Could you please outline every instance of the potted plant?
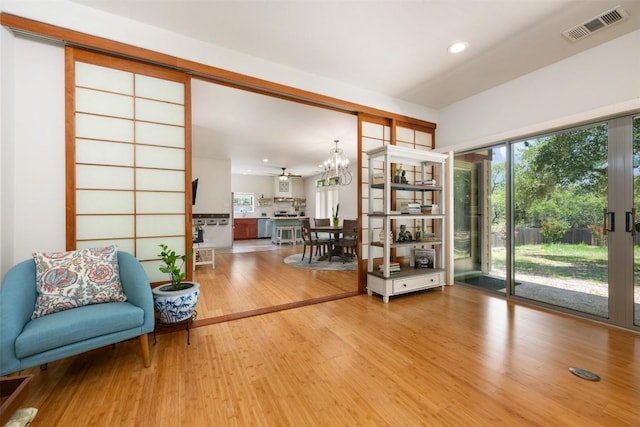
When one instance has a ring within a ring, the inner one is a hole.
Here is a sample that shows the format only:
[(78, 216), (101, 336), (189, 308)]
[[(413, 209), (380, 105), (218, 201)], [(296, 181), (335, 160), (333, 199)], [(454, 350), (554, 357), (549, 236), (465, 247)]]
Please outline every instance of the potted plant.
[(394, 183), (401, 183), (401, 178), (403, 170), (403, 168), (401, 164), (398, 164), (394, 172)]
[(339, 225), (339, 203), (338, 203), (334, 212), (332, 208), (333, 225), (334, 227), (338, 227)]
[(159, 316), (159, 321), (163, 323), (175, 323), (189, 319), (192, 317), (199, 298), (199, 282), (184, 281), (187, 272), (183, 271), (184, 264), (188, 257), (192, 255), (191, 253), (184, 255), (179, 255), (165, 244), (160, 244), (161, 251), (159, 255), (161, 258), (162, 263), (159, 268), (160, 271), (169, 275), (170, 283), (153, 288), (154, 307)]

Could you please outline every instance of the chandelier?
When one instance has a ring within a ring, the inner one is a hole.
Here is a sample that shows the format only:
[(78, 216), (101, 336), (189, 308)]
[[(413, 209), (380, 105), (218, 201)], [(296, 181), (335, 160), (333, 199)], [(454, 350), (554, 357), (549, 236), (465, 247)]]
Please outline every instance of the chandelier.
[(338, 144), (339, 140), (334, 140), (336, 147), (330, 150), (330, 157), (323, 162), (324, 172), (322, 178), (324, 182), (324, 185), (340, 185), (344, 186), (350, 184), (352, 180), (352, 176), (349, 167), (349, 160), (345, 157), (342, 149), (338, 148)]

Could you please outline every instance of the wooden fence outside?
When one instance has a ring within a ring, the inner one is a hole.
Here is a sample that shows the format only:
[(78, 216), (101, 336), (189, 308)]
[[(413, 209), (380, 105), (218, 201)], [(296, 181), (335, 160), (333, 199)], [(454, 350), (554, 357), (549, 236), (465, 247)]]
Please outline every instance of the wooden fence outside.
[[(561, 243), (577, 244), (582, 243), (593, 246), (600, 245), (606, 245), (606, 241), (603, 243), (598, 241), (587, 228), (575, 228), (567, 231), (563, 237)], [(515, 232), (515, 245), (532, 245), (545, 243), (540, 228), (517, 228)], [(492, 233), (492, 247), (505, 247), (505, 241), (500, 233)], [(635, 235), (634, 244), (640, 246), (640, 233)]]

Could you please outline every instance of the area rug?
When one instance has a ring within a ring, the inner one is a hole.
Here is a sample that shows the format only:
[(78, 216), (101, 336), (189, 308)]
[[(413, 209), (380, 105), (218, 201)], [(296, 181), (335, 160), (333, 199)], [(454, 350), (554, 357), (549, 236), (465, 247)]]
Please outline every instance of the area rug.
[(299, 254), (291, 255), (284, 259), (285, 264), (299, 268), (313, 270), (323, 270), (346, 271), (353, 271), (357, 270), (357, 263), (356, 261), (344, 263), (338, 257), (334, 257), (332, 262), (326, 261), (318, 261), (316, 256), (313, 257), (310, 264), (307, 253), (303, 262), (302, 259), (302, 253)]

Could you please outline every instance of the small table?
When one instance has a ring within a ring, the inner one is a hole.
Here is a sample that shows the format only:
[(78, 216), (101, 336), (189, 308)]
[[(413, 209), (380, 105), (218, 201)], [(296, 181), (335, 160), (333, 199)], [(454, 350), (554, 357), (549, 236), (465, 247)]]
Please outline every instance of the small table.
[[(332, 242), (340, 239), (340, 235), (343, 231), (343, 226), (315, 226), (310, 228), (310, 232), (316, 232), (329, 233), (333, 234), (333, 238)], [(318, 260), (328, 260), (330, 261), (333, 256), (343, 257), (342, 251), (337, 249), (336, 246), (330, 243), (328, 251), (326, 255), (321, 256)]]
[(194, 255), (193, 270), (195, 271), (197, 265), (211, 265), (214, 270), (215, 268), (215, 245), (211, 243), (193, 243), (193, 257)]

